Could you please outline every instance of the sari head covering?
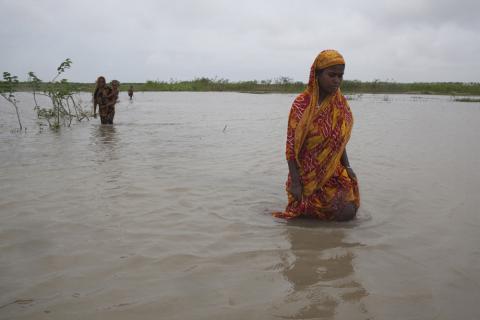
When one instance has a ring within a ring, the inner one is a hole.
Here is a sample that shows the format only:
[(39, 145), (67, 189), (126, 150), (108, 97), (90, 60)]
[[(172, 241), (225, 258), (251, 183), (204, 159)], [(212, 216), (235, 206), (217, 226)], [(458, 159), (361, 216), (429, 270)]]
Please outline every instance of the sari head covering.
[[(306, 89), (303, 94), (310, 96), (310, 102), (296, 128), (295, 137), (295, 155), (298, 162), (298, 157), (300, 150), (303, 145), (308, 129), (311, 124), (313, 114), (317, 105), (319, 96), (319, 89), (317, 71), (319, 71), (335, 65), (345, 65), (345, 61), (342, 55), (336, 50), (328, 49), (330, 50), (325, 50), (318, 54), (310, 69), (309, 81)], [(341, 95), (340, 90), (335, 93)], [(332, 97), (328, 97), (326, 100)]]
[(94, 92), (93, 93), (93, 97), (94, 103), (101, 103), (98, 100), (98, 94), (100, 89), (99, 84), (100, 81), (103, 81), (104, 85), (106, 85), (106, 80), (104, 76), (99, 76), (96, 81), (95, 86)]
[(106, 85), (106, 80), (104, 76), (99, 76), (96, 81), (96, 86), (97, 88), (99, 83), (102, 79), (103, 81)]
[(288, 204), (285, 212), (273, 213), (277, 217), (289, 219), (302, 215), (314, 216), (320, 219), (329, 220), (334, 218), (334, 214), (348, 203), (353, 203), (358, 209), (359, 205), (359, 198), (357, 182), (349, 177), (345, 167), (341, 164), (341, 159), (349, 139), (353, 125), (353, 116), (346, 100), (339, 89), (329, 94), (319, 103), (320, 87), (317, 80), (318, 71), (336, 65), (346, 65), (341, 54), (334, 50), (324, 50), (317, 56), (311, 67), (308, 85), (304, 92), (299, 95), (293, 103), (289, 118), (287, 134), (287, 148), (286, 153), (287, 159), (296, 161), (302, 185), (302, 198), (297, 201), (290, 192), (291, 176), (287, 179)]

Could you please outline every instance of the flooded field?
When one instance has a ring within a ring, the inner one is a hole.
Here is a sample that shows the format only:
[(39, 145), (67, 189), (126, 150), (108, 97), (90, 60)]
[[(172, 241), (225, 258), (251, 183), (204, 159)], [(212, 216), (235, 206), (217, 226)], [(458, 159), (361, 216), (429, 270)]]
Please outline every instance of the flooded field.
[(12, 108), (0, 99), (0, 319), (389, 319), (480, 319), (480, 218), (479, 201), (480, 179), (480, 103), (453, 102), (450, 97), (395, 95), (364, 95), (349, 102), (356, 120), (348, 150), (351, 163), (359, 179), (362, 202), (358, 220), (344, 224), (303, 220), (288, 222), (272, 218), (270, 212), (282, 210), (287, 203), (284, 187), (287, 171), (284, 150), (287, 117), (294, 94), (257, 95), (234, 93), (136, 93), (133, 103), (122, 92), (113, 126), (100, 126), (98, 118), (55, 132), (37, 126), (30, 94), (18, 94), (26, 133), (15, 133), (16, 117)]

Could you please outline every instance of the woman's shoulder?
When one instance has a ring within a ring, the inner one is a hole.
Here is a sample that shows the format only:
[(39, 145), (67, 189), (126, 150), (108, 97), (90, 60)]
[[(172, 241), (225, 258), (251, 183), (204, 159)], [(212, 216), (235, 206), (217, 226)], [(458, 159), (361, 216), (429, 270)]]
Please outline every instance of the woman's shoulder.
[(292, 104), (292, 106), (290, 112), (290, 119), (295, 119), (299, 120), (302, 116), (305, 110), (308, 106), (310, 101), (310, 96), (307, 92), (303, 92), (296, 97)]
[(297, 96), (294, 100), (292, 104), (292, 109), (297, 109), (300, 111), (302, 111), (306, 109), (310, 102), (310, 96), (307, 92), (303, 92)]
[(348, 106), (348, 101), (345, 95), (341, 92), (339, 92), (339, 94), (337, 96), (337, 102), (344, 105)]
[(310, 95), (307, 91), (301, 93), (294, 99), (293, 104), (304, 104), (308, 105), (310, 101)]

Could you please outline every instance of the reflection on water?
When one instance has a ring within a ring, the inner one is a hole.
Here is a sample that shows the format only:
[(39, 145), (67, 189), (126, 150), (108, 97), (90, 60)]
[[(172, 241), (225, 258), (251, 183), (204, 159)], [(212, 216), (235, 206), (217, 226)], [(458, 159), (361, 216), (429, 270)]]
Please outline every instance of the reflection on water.
[(367, 295), (366, 291), (359, 282), (355, 279), (353, 263), (354, 256), (352, 249), (361, 245), (357, 243), (350, 243), (345, 240), (345, 232), (341, 229), (331, 229), (326, 226), (307, 219), (290, 223), (286, 228), (287, 238), (291, 244), (291, 250), (294, 260), (283, 271), (283, 276), (292, 284), (292, 290), (285, 300), (283, 311), (290, 315), (284, 317), (291, 319), (307, 319), (319, 317), (330, 319), (337, 313), (339, 305), (352, 304), (362, 313), (366, 313), (365, 306), (360, 300)]
[(115, 125), (98, 125), (96, 126), (92, 126), (92, 142), (95, 144), (101, 144), (114, 147), (117, 144), (118, 140), (118, 136), (117, 134)]
[(118, 182), (119, 178), (122, 174), (122, 168), (119, 164), (119, 160), (120, 158), (118, 150), (120, 141), (115, 125), (97, 125), (92, 127), (91, 130), (90, 144), (93, 150), (92, 150), (95, 155), (95, 161), (98, 167), (97, 170), (100, 175), (103, 176), (106, 182), (110, 183), (109, 188), (118, 188)]

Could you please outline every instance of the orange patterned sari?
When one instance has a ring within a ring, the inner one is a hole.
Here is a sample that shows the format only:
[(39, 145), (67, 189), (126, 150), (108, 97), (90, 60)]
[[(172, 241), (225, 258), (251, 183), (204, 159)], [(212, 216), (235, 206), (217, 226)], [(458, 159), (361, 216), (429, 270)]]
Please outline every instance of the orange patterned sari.
[(287, 180), (286, 187), (288, 195), (288, 203), (285, 212), (276, 212), (273, 216), (289, 219), (303, 215), (325, 220), (333, 220), (335, 213), (342, 209), (345, 204), (352, 203), (358, 208), (360, 203), (357, 181), (350, 178), (340, 160), (350, 137), (353, 124), (353, 117), (346, 99), (339, 90), (326, 97), (320, 105), (316, 103), (318, 99), (318, 86), (315, 71), (337, 64), (344, 64), (343, 57), (337, 52), (333, 50), (325, 50), (317, 57), (311, 68), (309, 83), (307, 89), (294, 100), (289, 117), (287, 134), (286, 153), (287, 160), (293, 160), (297, 163), (303, 188), (301, 201), (297, 201), (289, 191), (291, 183), (290, 174)]

